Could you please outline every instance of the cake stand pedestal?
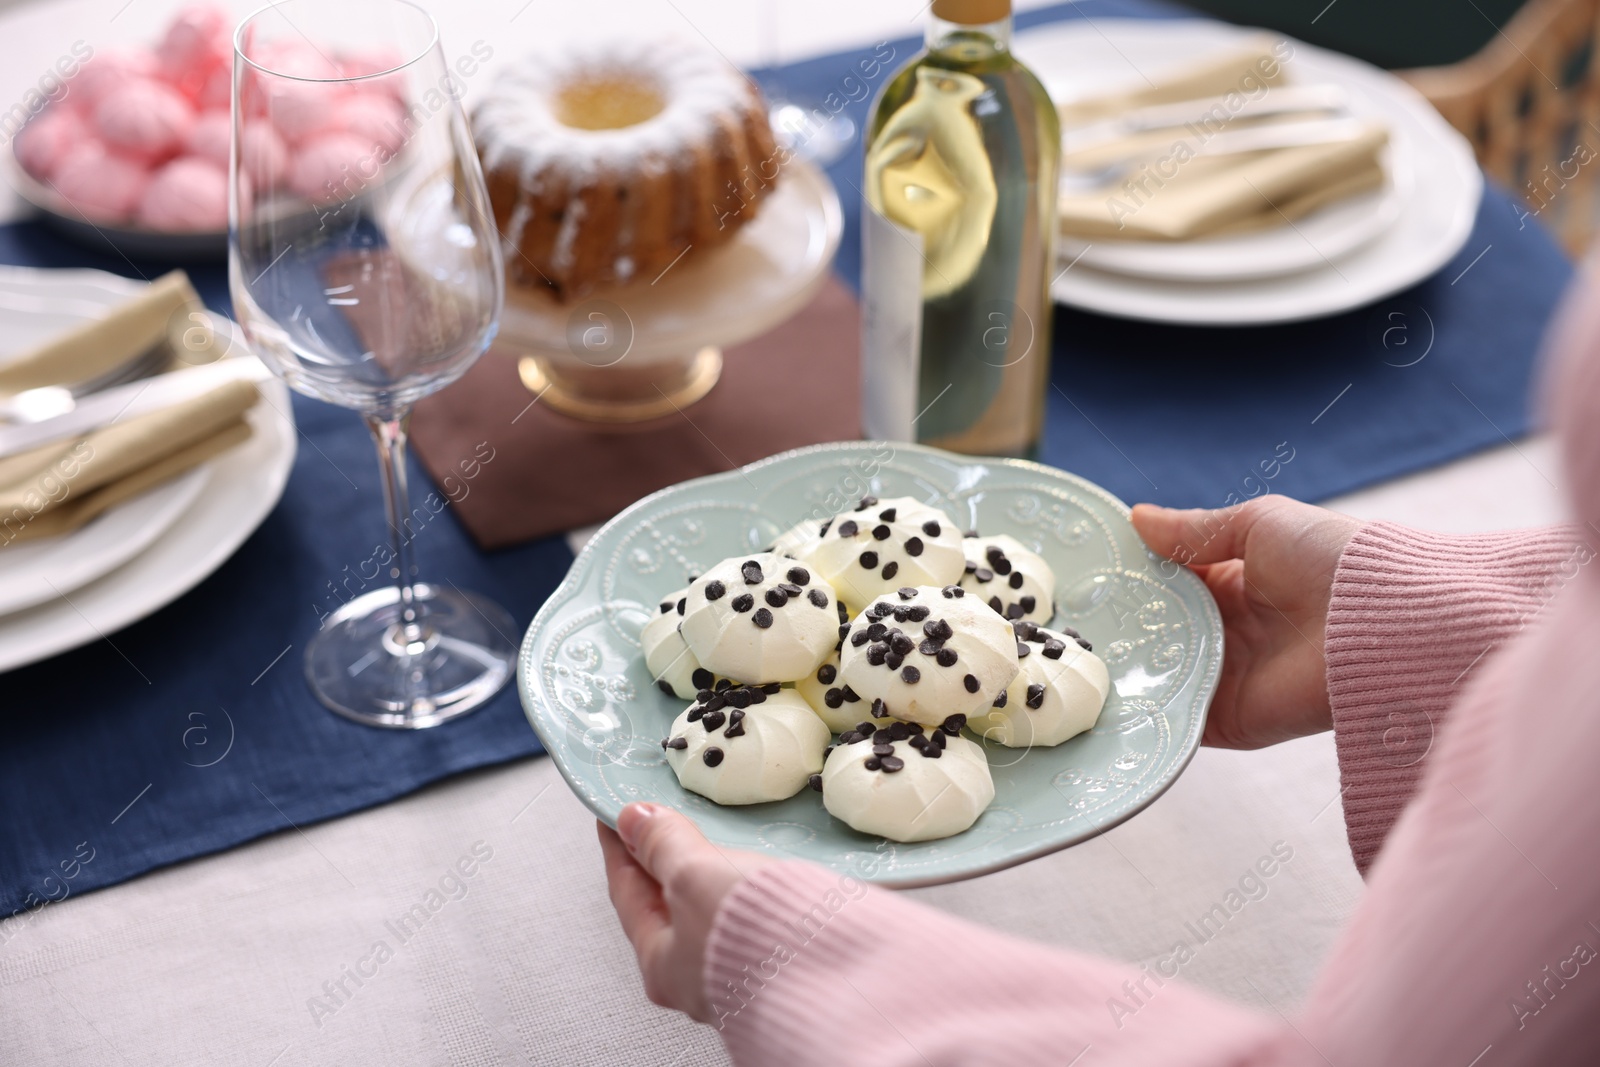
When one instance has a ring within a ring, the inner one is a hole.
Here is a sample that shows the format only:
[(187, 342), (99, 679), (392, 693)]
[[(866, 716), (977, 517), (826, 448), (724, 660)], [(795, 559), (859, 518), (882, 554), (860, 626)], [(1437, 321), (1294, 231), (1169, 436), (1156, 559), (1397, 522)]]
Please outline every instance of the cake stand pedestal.
[(722, 349), (760, 335), (794, 315), (812, 299), (824, 281), (840, 241), (842, 213), (837, 194), (823, 172), (808, 163), (794, 159), (786, 165), (775, 191), (761, 203), (757, 216), (724, 245), (697, 255), (693, 246), (655, 278), (602, 289), (565, 305), (546, 292), (509, 285), (499, 342), (519, 356), (519, 375), (523, 385), (546, 405), (571, 416), (599, 422), (635, 422), (674, 413), (707, 395), (721, 375)]

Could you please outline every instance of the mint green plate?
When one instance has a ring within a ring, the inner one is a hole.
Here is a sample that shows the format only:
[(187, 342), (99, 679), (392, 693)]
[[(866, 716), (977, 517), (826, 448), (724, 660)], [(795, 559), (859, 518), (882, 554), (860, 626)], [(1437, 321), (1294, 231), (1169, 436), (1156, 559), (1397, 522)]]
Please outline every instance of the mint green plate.
[[(609, 825), (629, 801), (650, 800), (684, 811), (719, 845), (809, 860), (883, 884), (917, 886), (960, 880), (1017, 864), (1093, 837), (1139, 812), (1172, 784), (1196, 751), (1223, 660), (1222, 625), (1215, 603), (1195, 575), (1148, 553), (1132, 528), (1123, 502), (1081, 478), (1039, 464), (962, 456), (908, 444), (848, 442), (791, 451), (737, 470), (671, 486), (634, 504), (598, 531), (530, 626), (520, 651), (518, 682), (524, 708), (542, 743), (577, 796)], [(664, 596), (726, 556), (759, 550), (803, 517), (832, 515), (868, 492), (879, 497), (911, 496), (940, 507), (964, 527), (1011, 535), (1045, 556), (1058, 576), (1056, 623), (1079, 629), (1109, 666), (1114, 689), (1095, 729), (1054, 748), (1012, 749), (987, 744), (997, 798), (971, 829), (946, 840), (899, 845), (856, 832), (829, 816), (813, 790), (778, 803), (724, 808), (680, 788), (658, 743), (686, 703), (657, 690), (644, 666), (638, 634)]]

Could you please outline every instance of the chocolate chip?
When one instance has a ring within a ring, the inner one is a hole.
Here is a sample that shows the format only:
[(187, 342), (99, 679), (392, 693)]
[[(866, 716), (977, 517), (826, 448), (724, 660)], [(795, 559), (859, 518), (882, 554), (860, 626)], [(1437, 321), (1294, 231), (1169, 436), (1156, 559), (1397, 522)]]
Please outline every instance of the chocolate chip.
[(872, 534), (875, 539), (880, 541), (887, 540), (891, 535), (891, 530), (889, 526), (885, 524), (881, 524), (873, 528)]
[(1025, 612), (1030, 613), (1034, 611), (1037, 605), (1037, 601), (1035, 597), (1025, 595), (1019, 599), (1019, 603), (1023, 608)]
[(675, 691), (669, 682), (663, 678), (658, 680), (656, 684), (659, 690), (669, 696), (676, 696)]
[(829, 602), (826, 593), (819, 589), (813, 588), (807, 594), (808, 600), (816, 607), (825, 609)]
[(1017, 603), (1013, 603), (1007, 607), (1004, 614), (1007, 619), (1015, 621), (1021, 619), (1025, 613), (1021, 605)]
[(881, 766), (881, 762), (880, 757), (874, 756), (869, 756), (863, 762), (864, 769), (871, 771), (879, 770)]
[(870, 710), (871, 715), (875, 718), (884, 718), (888, 716), (888, 712), (884, 701), (880, 699), (874, 699), (871, 705)]
[(704, 594), (707, 601), (714, 601), (719, 599), (725, 595), (726, 589), (725, 585), (721, 581), (715, 580), (711, 580), (705, 587)]
[(888, 728), (888, 733), (892, 741), (900, 741), (909, 738), (916, 730), (910, 724), (903, 722), (897, 721), (890, 724)]
[(744, 727), (740, 724), (735, 723), (731, 723), (723, 733), (723, 737), (732, 738), (745, 735)]
[(935, 658), (939, 666), (946, 668), (954, 666), (958, 660), (958, 655), (954, 650), (947, 648), (942, 648), (937, 651)]
[(757, 704), (764, 703), (769, 692), (764, 687), (750, 690), (751, 704)]
[(741, 613), (750, 611), (754, 604), (754, 599), (751, 594), (745, 593), (734, 597), (730, 602), (730, 606), (737, 612)]
[(741, 709), (746, 708), (755, 702), (753, 692), (747, 688), (741, 687), (728, 690), (723, 696), (728, 706)]
[(841, 687), (844, 698), (847, 702), (859, 702), (861, 698), (848, 684)]
[(1027, 689), (1026, 702), (1027, 707), (1037, 710), (1042, 706), (1045, 694), (1045, 686), (1041, 684), (1030, 684)]
[(879, 559), (877, 553), (870, 550), (861, 553), (859, 557), (859, 562), (862, 567), (869, 570), (875, 569), (878, 565)]
[(726, 721), (727, 717), (725, 713), (721, 711), (713, 711), (705, 714), (701, 719), (701, 723), (707, 732), (712, 732), (721, 727)]
[(825, 685), (831, 685), (837, 676), (837, 668), (832, 663), (825, 663), (817, 670), (816, 677), (819, 682)]
[(697, 721), (704, 715), (706, 708), (697, 705), (690, 708), (686, 716), (687, 722), (693, 722)]
[(951, 736), (957, 735), (966, 724), (968, 717), (964, 714), (957, 713), (947, 717), (940, 725), (940, 729)]
[(829, 688), (824, 695), (824, 703), (830, 708), (836, 709), (842, 706), (843, 702), (843, 695), (841, 690), (837, 688)]
[(675, 606), (673, 601), (662, 601), (659, 606), (661, 614), (665, 614), (671, 612)]
[(874, 622), (867, 627), (865, 632), (870, 639), (875, 640), (881, 639), (887, 634), (888, 630), (887, 625), (881, 622)]
[(779, 692), (782, 687), (781, 683), (766, 683), (760, 687), (760, 691), (769, 694), (775, 694)]
[(930, 614), (930, 609), (922, 605), (912, 605), (907, 610), (907, 618), (913, 622), (922, 622), (928, 618)]
[(922, 655), (932, 656), (937, 654), (941, 649), (940, 643), (930, 638), (924, 640), (918, 645), (918, 650)]
[(715, 684), (715, 678), (712, 672), (707, 669), (701, 667), (695, 669), (691, 675), (691, 682), (698, 689), (709, 689)]
[(1076, 638), (1076, 640), (1079, 645), (1086, 651), (1093, 652), (1093, 647), (1090, 642), (1080, 637)]
[(783, 607), (787, 602), (788, 598), (781, 590), (774, 588), (766, 591), (764, 598), (767, 604), (773, 607)]
[(994, 576), (993, 571), (988, 568), (982, 567), (978, 567), (973, 572), (975, 579), (980, 582), (988, 582), (992, 580)]
[(914, 536), (907, 539), (904, 543), (904, 548), (908, 555), (915, 557), (921, 555), (924, 549), (924, 544), (920, 538)]
[(879, 503), (879, 499), (872, 495), (865, 495), (860, 500), (857, 510), (864, 510)]
[(1002, 690), (991, 706), (998, 708), (1003, 708), (1007, 706), (1009, 695), (1009, 690)]
[(858, 630), (851, 636), (850, 640), (853, 647), (859, 647), (871, 639), (865, 630)]
[(997, 613), (1004, 615), (1004, 605), (998, 596), (992, 596), (988, 602), (988, 606)]
[(978, 693), (981, 684), (978, 678), (970, 673), (964, 676), (963, 682), (965, 689), (970, 693)]
[(741, 567), (741, 574), (746, 584), (753, 585), (760, 584), (764, 579), (763, 571), (758, 561), (751, 560), (744, 563)]
[(870, 721), (862, 721), (854, 726), (854, 731), (864, 738), (870, 738), (875, 732), (877, 728), (875, 724)]
[(792, 583), (785, 582), (778, 584), (775, 588), (784, 593), (787, 597), (791, 598), (798, 597), (802, 591), (801, 587)]
[(862, 740), (862, 736), (858, 731), (850, 730), (840, 734), (838, 740), (840, 744), (848, 745), (856, 743)]
[(880, 726), (874, 730), (873, 739), (874, 744), (884, 744), (889, 743), (893, 740), (889, 728)]
[(964, 572), (969, 574), (974, 572), (978, 565), (973, 561), (967, 560), (964, 565)]
[(744, 710), (734, 709), (728, 713), (728, 718), (730, 725), (736, 725), (743, 721), (747, 714)]
[(832, 517), (822, 523), (820, 527), (819, 526), (818, 536), (821, 537), (826, 535), (833, 522)]
[(894, 578), (898, 572), (899, 566), (898, 561), (890, 561), (882, 567), (881, 575), (884, 580), (890, 580)]
[(893, 611), (893, 618), (895, 622), (902, 623), (909, 621), (909, 608), (902, 604)]
[(953, 597), (958, 599), (964, 597), (966, 593), (965, 589), (958, 585), (949, 587)]
[(701, 711), (714, 711), (726, 706), (728, 702), (726, 694), (726, 691), (711, 694), (702, 704)]
[(879, 601), (870, 606), (865, 613), (868, 617), (877, 620), (890, 615), (894, 609), (893, 605), (887, 602)]
[(897, 514), (897, 509), (893, 507), (885, 509), (879, 513), (879, 519), (884, 522), (895, 522)]
[(947, 620), (939, 619), (924, 623), (923, 631), (926, 635), (939, 641), (948, 641), (953, 635), (953, 630)]
[(808, 780), (811, 789), (820, 793), (823, 789), (822, 781), (822, 777), (820, 773), (814, 773), (809, 775)]
[(947, 737), (945, 732), (941, 730), (935, 730), (930, 736), (931, 748), (943, 750), (947, 744)]
[(866, 662), (872, 666), (880, 666), (884, 663), (888, 653), (888, 644), (878, 643), (870, 646), (865, 653)]
[(1009, 585), (1013, 590), (1022, 588), (1024, 581), (1023, 575), (1019, 572), (1013, 572), (1010, 577), (1009, 581)]
[[(849, 619), (849, 615), (843, 602), (836, 602), (836, 607), (838, 616), (841, 622), (847, 622)], [(813, 592), (821, 592), (819, 589)]]
[(752, 617), (752, 621), (757, 627), (765, 629), (770, 627), (773, 622), (773, 617), (770, 611), (766, 608), (761, 608), (756, 611)]
[(887, 773), (893, 773), (903, 769), (904, 763), (902, 759), (896, 756), (889, 755), (881, 757), (880, 761), (882, 770)]
[(940, 523), (935, 520), (930, 520), (922, 524), (922, 530), (929, 537), (936, 538), (940, 536), (942, 531)]
[(797, 566), (789, 569), (786, 574), (788, 581), (804, 586), (810, 583), (811, 576), (808, 570), (803, 567)]
[(1051, 659), (1060, 659), (1065, 650), (1065, 644), (1059, 641), (1052, 639), (1047, 641), (1042, 651), (1045, 657)]
[(885, 657), (885, 665), (891, 670), (898, 670), (903, 662), (904, 658), (902, 654), (892, 652)]
[(847, 520), (839, 524), (838, 531), (840, 538), (850, 538), (855, 536), (859, 529), (857, 523), (852, 520)]
[(724, 754), (720, 748), (713, 746), (709, 746), (703, 751), (702, 756), (704, 762), (707, 766), (714, 767), (718, 766), (723, 760)]
[(1017, 641), (1017, 652), (1019, 659), (1024, 658), (1030, 654), (1031, 650), (1027, 644), (1022, 641)]
[(899, 587), (896, 592), (900, 600), (907, 601), (914, 599), (917, 595), (917, 589), (914, 587)]
[(920, 749), (922, 756), (926, 758), (942, 758), (942, 746), (931, 743)]
[(910, 737), (908, 742), (912, 747), (920, 749), (925, 747), (929, 744), (929, 740), (925, 734), (918, 732)]
[(687, 738), (679, 736), (671, 739), (666, 742), (666, 747), (675, 750), (685, 750), (688, 746)]
[(907, 684), (914, 684), (920, 681), (921, 674), (919, 670), (914, 666), (907, 665), (901, 671), (901, 678)]
[(893, 754), (894, 748), (892, 744), (875, 744), (873, 748), (873, 754), (880, 756), (888, 756)]
[(719, 679), (714, 687), (714, 689), (720, 692), (733, 687), (733, 683), (730, 679), (722, 678), (724, 679)]
[(685, 614), (686, 608), (686, 598), (680, 598), (676, 604), (676, 612), (681, 616)]
[(910, 654), (915, 647), (915, 642), (910, 636), (897, 630), (889, 637), (889, 643), (893, 652), (902, 656)]

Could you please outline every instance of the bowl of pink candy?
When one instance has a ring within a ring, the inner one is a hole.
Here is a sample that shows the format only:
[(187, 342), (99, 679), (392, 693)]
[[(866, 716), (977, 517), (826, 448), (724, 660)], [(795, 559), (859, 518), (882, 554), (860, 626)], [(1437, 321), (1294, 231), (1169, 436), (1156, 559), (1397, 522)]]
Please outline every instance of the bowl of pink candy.
[[(217, 258), (225, 255), (229, 220), (228, 179), (232, 131), (233, 17), (224, 7), (197, 5), (180, 10), (155, 45), (96, 50), (14, 137), (11, 184), (59, 230), (103, 250), (107, 241), (126, 254), (171, 258)], [(247, 196), (319, 199), (337, 169), (376, 151), (395, 150), (404, 138), (405, 112), (391, 84), (378, 77), (356, 85), (334, 106), (299, 106), (281, 90), (247, 92), (246, 103), (271, 116), (271, 122), (247, 124), (240, 162)], [(271, 70), (313, 78), (375, 75), (394, 68), (397, 61), (388, 55), (323, 52), (306, 42), (280, 44), (274, 54), (259, 56)]]

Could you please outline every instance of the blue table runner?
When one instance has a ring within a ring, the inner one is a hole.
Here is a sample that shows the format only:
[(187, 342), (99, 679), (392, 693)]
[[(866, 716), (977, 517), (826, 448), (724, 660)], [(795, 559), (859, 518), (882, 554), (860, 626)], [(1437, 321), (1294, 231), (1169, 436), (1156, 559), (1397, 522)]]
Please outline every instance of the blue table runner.
[[(346, 567), (355, 572), (386, 537), (376, 465), (365, 430), (353, 413), (296, 397), (302, 444), (283, 500), (260, 529), (217, 573), (173, 605), (103, 641), (6, 675), (0, 753), (0, 915), (43, 900), (122, 881), (156, 867), (388, 801), (450, 774), (539, 752), (511, 689), (471, 716), (425, 732), (399, 733), (362, 728), (325, 712), (304, 687), (299, 658)], [(1099, 482), (1128, 500), (1215, 506), (1270, 489), (1316, 500), (1465, 454), (1527, 432), (1529, 384), (1539, 337), (1571, 269), (1549, 235), (1520, 216), (1502, 192), (1490, 190), (1466, 249), (1433, 279), (1376, 306), (1314, 323), (1251, 329), (1185, 328), (1133, 323), (1057, 308), (1053, 373), (1043, 459)], [(423, 576), (495, 596), (523, 627), (571, 563), (561, 537), (489, 554), (477, 551), (446, 507), (417, 538)], [(759, 74), (764, 82), (837, 105), (861, 125), (882, 73), (861, 89), (861, 61), (875, 55), (872, 47)], [(49, 267), (94, 267), (152, 278), (167, 268), (69, 244), (35, 223), (0, 226), (0, 262)], [(857, 283), (860, 146), (829, 170), (846, 206), (847, 229), (836, 269)], [(1181, 10), (1146, 0), (1066, 4), (1018, 16), (1019, 27), (1070, 17), (1169, 16)], [(215, 265), (189, 268), (208, 304), (227, 309), (225, 274)], [(916, 51), (917, 40), (893, 41), (896, 65)], [(420, 500), (429, 483), (414, 465), (413, 484)]]

